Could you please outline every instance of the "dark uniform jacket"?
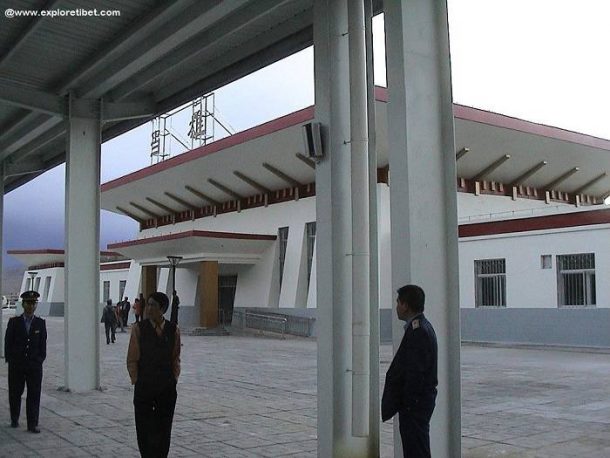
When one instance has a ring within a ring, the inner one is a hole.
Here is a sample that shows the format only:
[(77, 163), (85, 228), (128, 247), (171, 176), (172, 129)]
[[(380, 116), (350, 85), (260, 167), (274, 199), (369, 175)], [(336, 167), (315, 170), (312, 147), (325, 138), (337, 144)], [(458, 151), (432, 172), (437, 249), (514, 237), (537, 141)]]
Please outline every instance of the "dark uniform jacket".
[(393, 417), (397, 412), (419, 412), (431, 414), (434, 408), (437, 391), (437, 342), (435, 333), (432, 326), (422, 313), (414, 317), (406, 330), (400, 345), (387, 372), (382, 401), (382, 420), (386, 421)]
[(26, 331), (25, 321), (23, 315), (11, 318), (8, 322), (5, 337), (5, 358), (8, 363), (17, 365), (34, 364), (42, 365), (46, 357), (46, 349), (47, 333), (45, 320), (36, 316), (32, 318), (29, 335)]

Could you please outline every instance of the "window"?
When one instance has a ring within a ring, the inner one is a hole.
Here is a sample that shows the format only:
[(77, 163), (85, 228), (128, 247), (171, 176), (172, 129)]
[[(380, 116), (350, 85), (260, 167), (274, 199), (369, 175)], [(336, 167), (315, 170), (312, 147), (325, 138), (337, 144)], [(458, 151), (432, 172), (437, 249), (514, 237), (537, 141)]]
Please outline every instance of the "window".
[(279, 283), (281, 289), (286, 254), (288, 234), (289, 227), (283, 227), (278, 229), (279, 247)]
[(125, 280), (121, 280), (120, 282), (119, 280), (119, 300), (123, 300), (123, 296), (126, 285), (126, 281)]
[(33, 291), (34, 290), (38, 292), (40, 291), (40, 285), (41, 277), (36, 277), (35, 280)]
[(110, 281), (104, 281), (103, 284), (103, 291), (102, 298), (103, 296), (103, 301), (105, 304), (110, 297)]
[(558, 285), (558, 302), (559, 306), (584, 306), (596, 304), (595, 278), (595, 257), (594, 253), (589, 253), (585, 254), (557, 255)]
[(488, 260), (475, 260), (475, 298), (477, 307), (491, 306), (506, 307), (506, 272), (505, 259), (490, 259)]
[(48, 301), (49, 299), (50, 288), (51, 280), (51, 276), (46, 276), (45, 281), (44, 287), (44, 291), (42, 296), (42, 300)]
[(316, 222), (310, 222), (306, 224), (306, 244), (307, 252), (307, 284), (309, 288), (312, 266), (314, 249), (316, 233)]
[(550, 255), (541, 255), (541, 269), (551, 269), (552, 267), (552, 256)]

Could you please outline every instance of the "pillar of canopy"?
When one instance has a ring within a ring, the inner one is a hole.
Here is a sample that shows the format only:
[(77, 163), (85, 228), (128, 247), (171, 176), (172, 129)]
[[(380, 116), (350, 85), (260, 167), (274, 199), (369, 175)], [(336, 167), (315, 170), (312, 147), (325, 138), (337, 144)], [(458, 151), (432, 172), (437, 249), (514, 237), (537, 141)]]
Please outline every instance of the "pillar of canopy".
[(371, 303), (377, 308), (377, 300), (371, 300), (371, 294), (377, 294), (376, 275), (371, 275), (371, 251), (376, 253), (376, 244), (371, 248), (370, 234), (376, 234), (376, 229), (369, 226), (376, 223), (376, 215), (370, 215), (370, 178), (367, 94), (372, 94), (372, 90), (367, 90), (367, 65), (365, 39), (365, 11), (371, 12), (369, 1), (365, 10), (363, 0), (317, 0), (314, 5), (314, 29), (316, 121), (322, 123), (323, 145), (327, 156), (316, 166), (317, 274), (317, 304), (320, 327), (318, 341), (318, 455), (329, 457), (373, 457), (379, 455), (378, 438), (378, 380), (378, 357), (377, 332), (371, 333), (371, 323), (377, 324), (376, 313), (371, 313)]
[[(388, 146), (391, 175), (390, 185), (392, 270), (392, 282), (394, 289), (410, 282), (422, 286), (426, 293), (426, 314), (435, 327), (438, 340), (438, 366), (439, 394), (431, 425), (432, 457), (458, 457), (461, 449), (460, 380), (460, 348), (458, 272), (457, 207), (455, 188), (455, 156), (446, 0), (419, 0), (387, 1), (385, 15), (388, 92)], [(393, 328), (395, 350), (404, 332), (396, 317)], [(395, 457), (402, 456), (399, 434), (395, 426)]]
[(198, 284), (199, 288), (198, 295), (200, 303), (199, 304), (200, 326), (206, 328), (213, 328), (218, 326), (218, 261), (204, 261), (200, 263), (199, 280)]
[(98, 388), (100, 384), (99, 333), (99, 270), (100, 166), (101, 144), (101, 106), (97, 106), (94, 110), (83, 110), (78, 99), (70, 94), (66, 156), (66, 229), (65, 310), (64, 314), (65, 344), (65, 388), (71, 391), (85, 391)]

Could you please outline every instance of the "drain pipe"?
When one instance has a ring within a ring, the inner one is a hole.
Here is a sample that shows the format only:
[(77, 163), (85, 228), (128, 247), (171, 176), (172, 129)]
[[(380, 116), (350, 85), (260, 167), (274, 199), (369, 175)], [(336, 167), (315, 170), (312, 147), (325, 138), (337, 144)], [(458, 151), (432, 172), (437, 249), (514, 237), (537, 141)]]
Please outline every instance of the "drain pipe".
[(370, 281), (369, 198), (368, 125), (366, 53), (364, 13), (364, 0), (348, 0), (349, 75), (350, 91), (351, 172), (352, 238), (352, 415), (352, 435), (356, 437), (369, 437), (370, 387)]

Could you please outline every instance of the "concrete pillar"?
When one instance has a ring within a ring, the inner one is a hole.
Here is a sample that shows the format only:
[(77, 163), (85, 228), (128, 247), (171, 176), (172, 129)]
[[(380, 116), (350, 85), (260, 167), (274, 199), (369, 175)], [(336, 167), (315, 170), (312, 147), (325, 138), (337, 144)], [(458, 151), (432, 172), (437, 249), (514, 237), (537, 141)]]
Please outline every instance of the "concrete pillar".
[(204, 261), (200, 263), (200, 273), (198, 285), (199, 291), (200, 326), (206, 328), (212, 328), (218, 326), (218, 261)]
[[(431, 425), (432, 456), (441, 458), (459, 456), (461, 452), (460, 359), (457, 212), (455, 185), (456, 170), (446, 0), (406, 0), (385, 2), (385, 13), (388, 91), (388, 131), (390, 178), (392, 281), (394, 290), (407, 283), (419, 284), (426, 292), (426, 314), (436, 329), (439, 353), (438, 365), (439, 393)], [(403, 335), (402, 324), (394, 315), (393, 337), (395, 349)], [(399, 434), (395, 427), (395, 457), (402, 456)]]
[(77, 117), (74, 110), (77, 101), (71, 95), (66, 154), (66, 214), (65, 259), (66, 263), (64, 324), (65, 332), (65, 388), (72, 391), (84, 391), (98, 388), (100, 379), (99, 350), (99, 323), (100, 307), (99, 288), (100, 270), (99, 266), (100, 182), (101, 124), (98, 107), (96, 117)]
[[(369, 328), (370, 316), (370, 292), (368, 158), (366, 83), (366, 65), (364, 58), (363, 0), (317, 0), (314, 4), (314, 31), (316, 120), (322, 123), (323, 146), (327, 156), (316, 167), (316, 218), (317, 222), (316, 247), (317, 300), (319, 333), (318, 340), (318, 457), (365, 457), (378, 455), (378, 450), (371, 455), (371, 418), (369, 381), (371, 376), (370, 365), (371, 357), (378, 365), (378, 358), (370, 354)], [(354, 285), (362, 286), (365, 286), (354, 303)], [(353, 395), (359, 391), (367, 393), (364, 402)], [(349, 16), (353, 19), (348, 27)]]

